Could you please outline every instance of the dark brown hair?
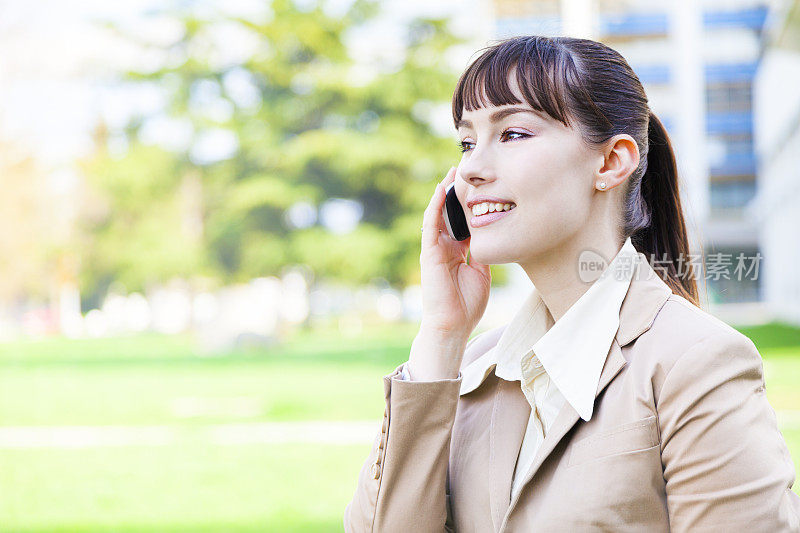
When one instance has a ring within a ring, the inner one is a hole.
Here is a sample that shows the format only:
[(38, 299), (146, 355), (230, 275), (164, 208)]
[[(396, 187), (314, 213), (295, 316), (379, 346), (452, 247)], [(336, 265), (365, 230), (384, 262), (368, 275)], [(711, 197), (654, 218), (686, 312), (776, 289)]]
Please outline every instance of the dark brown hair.
[(509, 75), (514, 71), (522, 94), (529, 105), (569, 127), (575, 122), (575, 127), (587, 145), (599, 147), (616, 134), (626, 133), (636, 140), (640, 154), (639, 165), (626, 181), (621, 218), (621, 241), (630, 237), (636, 249), (658, 264), (654, 269), (675, 293), (699, 306), (699, 299), (693, 266), (688, 260), (690, 251), (680, 196), (676, 161), (668, 135), (662, 123), (651, 110), (642, 84), (627, 62), (618, 52), (603, 44), (592, 40), (566, 37), (520, 36), (503, 40), (486, 48), (465, 70), (458, 81), (452, 100), (453, 119), (456, 124), (461, 120), (463, 111), (491, 105), (521, 104), (509, 87)]

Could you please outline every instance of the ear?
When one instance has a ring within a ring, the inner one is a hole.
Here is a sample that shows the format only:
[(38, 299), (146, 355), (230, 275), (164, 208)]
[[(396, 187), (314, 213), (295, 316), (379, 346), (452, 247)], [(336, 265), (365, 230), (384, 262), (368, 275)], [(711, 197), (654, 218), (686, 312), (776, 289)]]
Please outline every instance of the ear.
[(627, 134), (618, 134), (607, 141), (606, 147), (603, 151), (603, 159), (601, 168), (596, 171), (595, 176), (595, 187), (597, 188), (600, 182), (606, 182), (605, 192), (612, 189), (626, 180), (638, 166), (640, 157), (637, 144), (633, 138)]

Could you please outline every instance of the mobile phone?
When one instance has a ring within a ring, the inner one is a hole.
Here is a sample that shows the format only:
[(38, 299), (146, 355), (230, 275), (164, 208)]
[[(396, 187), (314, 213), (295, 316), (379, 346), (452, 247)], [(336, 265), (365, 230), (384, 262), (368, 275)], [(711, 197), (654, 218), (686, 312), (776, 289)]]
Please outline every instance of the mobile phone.
[(446, 191), (446, 197), (444, 205), (442, 209), (442, 214), (450, 237), (458, 241), (462, 241), (470, 236), (467, 220), (464, 211), (455, 191), (455, 182), (448, 184)]

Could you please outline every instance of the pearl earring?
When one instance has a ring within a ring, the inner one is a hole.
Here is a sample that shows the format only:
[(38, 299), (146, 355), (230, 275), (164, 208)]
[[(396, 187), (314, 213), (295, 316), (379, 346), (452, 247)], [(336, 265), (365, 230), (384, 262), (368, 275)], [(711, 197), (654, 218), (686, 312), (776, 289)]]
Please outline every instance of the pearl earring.
[(600, 182), (599, 187), (600, 190), (605, 190), (606, 186), (606, 184), (603, 180), (603, 182)]

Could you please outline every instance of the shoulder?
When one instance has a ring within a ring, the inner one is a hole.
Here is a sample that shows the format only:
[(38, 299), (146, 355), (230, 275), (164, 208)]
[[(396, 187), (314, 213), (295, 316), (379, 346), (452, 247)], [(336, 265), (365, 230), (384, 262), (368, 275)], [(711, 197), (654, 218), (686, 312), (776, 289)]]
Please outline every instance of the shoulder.
[(671, 294), (658, 313), (649, 329), (627, 347), (622, 348), (631, 366), (646, 367), (654, 381), (655, 390), (659, 390), (665, 379), (673, 370), (677, 373), (690, 371), (693, 375), (725, 366), (732, 370), (742, 364), (750, 368), (761, 378), (762, 368), (761, 356), (751, 339), (728, 324), (677, 294)]
[(693, 304), (683, 297), (672, 293), (662, 307), (655, 319), (652, 326), (653, 334), (661, 336), (668, 335), (677, 340), (682, 338), (685, 343), (690, 345), (710, 336), (723, 337), (745, 343), (751, 342), (749, 338), (730, 325), (708, 312)]

